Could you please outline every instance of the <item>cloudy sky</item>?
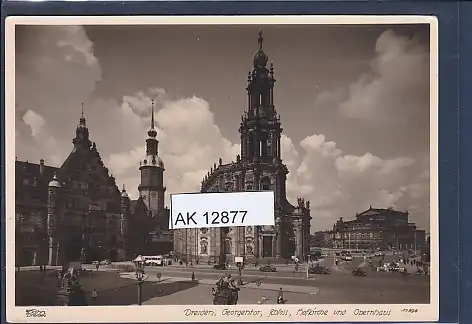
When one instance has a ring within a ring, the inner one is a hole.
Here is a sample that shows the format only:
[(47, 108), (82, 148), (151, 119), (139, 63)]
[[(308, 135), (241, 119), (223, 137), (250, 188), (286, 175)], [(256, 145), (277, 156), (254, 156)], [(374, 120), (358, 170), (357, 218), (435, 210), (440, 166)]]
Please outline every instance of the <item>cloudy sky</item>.
[[(139, 161), (145, 156), (144, 141), (150, 122), (151, 98), (157, 101), (156, 120), (159, 128), (160, 154), (166, 166), (166, 182), (168, 193), (198, 191), (202, 177), (221, 156), (225, 162), (233, 160), (239, 151), (238, 125), (247, 101), (245, 90), (247, 76), (257, 45), (258, 26), (17, 26), (16, 37), (16, 152), (18, 159), (38, 162), (43, 157), (49, 165), (59, 166), (69, 153), (83, 102), (92, 140), (96, 142), (103, 159), (119, 183), (124, 183), (132, 197), (136, 197), (139, 178)], [(349, 219), (369, 207), (391, 207), (410, 211), (412, 221), (429, 231), (429, 27), (417, 25), (401, 26), (315, 26), (264, 26), (264, 49), (274, 64), (276, 77), (275, 104), (281, 116), (284, 130), (282, 158), (290, 170), (288, 181), (289, 200), (296, 204), (296, 196), (304, 196), (312, 205), (312, 231), (329, 229), (338, 217)]]

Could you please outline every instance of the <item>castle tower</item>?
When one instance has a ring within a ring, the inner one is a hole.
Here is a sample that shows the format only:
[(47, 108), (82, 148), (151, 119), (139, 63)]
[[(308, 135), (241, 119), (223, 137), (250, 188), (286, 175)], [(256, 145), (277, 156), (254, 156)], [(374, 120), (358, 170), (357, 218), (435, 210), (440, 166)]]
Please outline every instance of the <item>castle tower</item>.
[(274, 86), (275, 82), (273, 64), (271, 64), (269, 70), (267, 67), (268, 57), (263, 50), (263, 39), (261, 30), (258, 37), (259, 48), (253, 59), (253, 71), (249, 72), (247, 89), (248, 103), (248, 108), (241, 118), (241, 122), (239, 130), (241, 137), (241, 158), (249, 162), (259, 162), (272, 163), (274, 158), (280, 159), (280, 139), (282, 130), (280, 120), (277, 116), (274, 104)]
[(60, 222), (60, 212), (59, 214), (60, 204), (59, 197), (60, 193), (61, 185), (57, 178), (55, 173), (53, 179), (49, 182), (48, 187), (48, 194), (47, 217), (47, 231), (49, 239), (49, 252), (48, 265), (59, 265), (59, 237), (58, 226)]
[(164, 209), (164, 196), (166, 188), (165, 188), (163, 183), (164, 165), (158, 154), (158, 147), (157, 132), (154, 126), (154, 101), (152, 101), (152, 105), (151, 126), (148, 132), (148, 137), (146, 140), (146, 156), (140, 163), (141, 181), (138, 190), (143, 200), (153, 217), (160, 211)]
[(89, 150), (92, 145), (92, 143), (89, 138), (89, 131), (86, 125), (86, 120), (84, 116), (83, 103), (82, 104), (82, 108), (81, 117), (79, 120), (79, 124), (76, 129), (76, 136), (73, 140), (74, 147), (74, 151), (85, 150)]

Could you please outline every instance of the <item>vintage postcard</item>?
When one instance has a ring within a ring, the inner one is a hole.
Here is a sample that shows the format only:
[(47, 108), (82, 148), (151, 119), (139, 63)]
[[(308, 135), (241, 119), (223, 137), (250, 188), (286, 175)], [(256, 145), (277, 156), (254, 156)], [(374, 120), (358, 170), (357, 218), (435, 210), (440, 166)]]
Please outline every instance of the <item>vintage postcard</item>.
[(438, 26), (435, 17), (417, 16), (264, 16), (110, 17), (9, 17), (6, 22), (6, 164), (7, 320), (13, 322), (275, 322), (436, 321), (439, 313), (438, 202)]

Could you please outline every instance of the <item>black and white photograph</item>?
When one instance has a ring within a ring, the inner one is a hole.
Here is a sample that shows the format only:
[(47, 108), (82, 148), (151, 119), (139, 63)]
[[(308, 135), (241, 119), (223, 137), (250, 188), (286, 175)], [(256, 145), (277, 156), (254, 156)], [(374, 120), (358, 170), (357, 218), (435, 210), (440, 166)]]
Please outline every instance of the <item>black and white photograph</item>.
[[(235, 17), (151, 18), (87, 18), (33, 18), (11, 22), (8, 30), (6, 131), (7, 153), (7, 308), (15, 309), (15, 318), (67, 321), (69, 317), (106, 321), (280, 321), (437, 320), (438, 308), (437, 66), (437, 27), (432, 19), (412, 16), (408, 19), (333, 18), (255, 17)], [(171, 195), (223, 192), (230, 202), (232, 193), (273, 192), (273, 225), (257, 224), (257, 206), (248, 226), (173, 228)], [(136, 306), (136, 313), (126, 308), (103, 306)]]

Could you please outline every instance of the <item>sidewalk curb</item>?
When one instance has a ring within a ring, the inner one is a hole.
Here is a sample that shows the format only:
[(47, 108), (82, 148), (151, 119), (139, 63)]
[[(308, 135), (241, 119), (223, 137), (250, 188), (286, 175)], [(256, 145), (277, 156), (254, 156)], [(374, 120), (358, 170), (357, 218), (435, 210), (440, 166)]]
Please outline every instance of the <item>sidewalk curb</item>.
[[(242, 289), (260, 290), (271, 291), (276, 291), (278, 292), (281, 287), (284, 292), (300, 293), (303, 294), (319, 294), (320, 289), (316, 287), (299, 286), (291, 285), (278, 284), (262, 283), (259, 288), (254, 282), (249, 282), (240, 287)], [(153, 279), (149, 281), (156, 283), (163, 282), (168, 283), (177, 282), (185, 282), (192, 283), (192, 280), (187, 278), (175, 277), (164, 277), (159, 281)], [(198, 284), (213, 286), (215, 286), (216, 280), (204, 279), (196, 280), (194, 281)], [(128, 279), (132, 279), (137, 280), (129, 273), (121, 273), (120, 277)]]

